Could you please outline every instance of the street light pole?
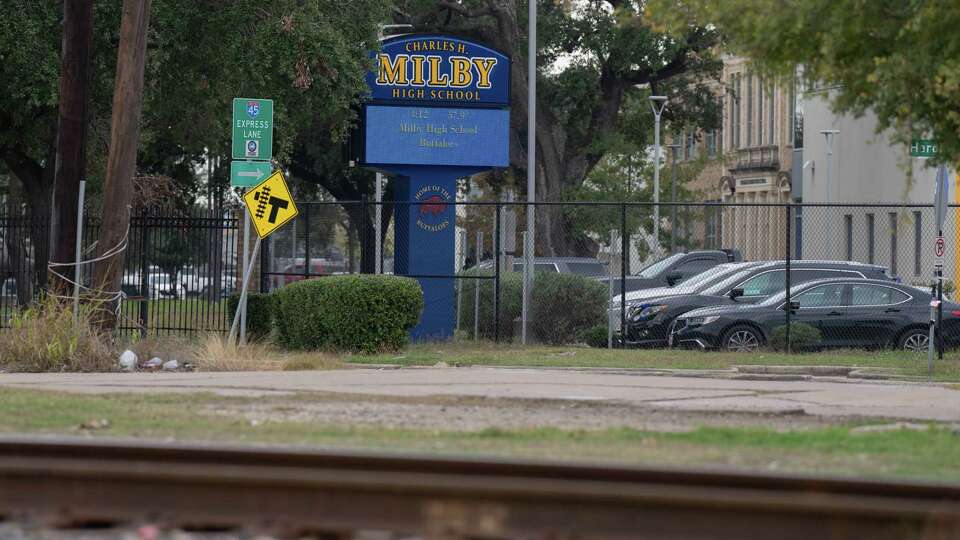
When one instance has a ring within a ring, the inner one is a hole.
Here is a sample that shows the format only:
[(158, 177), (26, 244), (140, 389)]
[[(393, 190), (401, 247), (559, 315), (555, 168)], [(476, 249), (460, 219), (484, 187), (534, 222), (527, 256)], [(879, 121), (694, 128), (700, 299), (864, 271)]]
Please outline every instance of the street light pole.
[(668, 146), (672, 150), (671, 159), (671, 222), (670, 251), (673, 255), (676, 251), (676, 237), (677, 215), (677, 191), (676, 164), (677, 150), (682, 146), (675, 143)]
[[(833, 150), (833, 139), (840, 131), (833, 128), (829, 130), (821, 130), (820, 133), (824, 135), (826, 144), (827, 162), (827, 168), (826, 191), (825, 201), (827, 204), (831, 203), (832, 193), (832, 172)], [(833, 219), (827, 219), (827, 233), (826, 237), (830, 248), (829, 252), (831, 257), (834, 257), (833, 250), (834, 245), (833, 230)]]
[(534, 264), (535, 228), (536, 151), (536, 97), (537, 53), (537, 0), (528, 0), (528, 107), (527, 130), (527, 188), (526, 233), (523, 246), (524, 260), (522, 282), (522, 304), (521, 343), (526, 345), (532, 288)]
[(660, 137), (660, 123), (661, 115), (667, 100), (666, 96), (650, 96), (649, 98), (654, 115), (655, 121), (655, 134), (654, 143), (655, 149), (654, 183), (653, 190), (654, 216), (653, 238), (657, 248), (655, 256), (659, 254), (660, 249), (659, 236), (660, 221), (659, 210), (659, 173), (661, 156)]

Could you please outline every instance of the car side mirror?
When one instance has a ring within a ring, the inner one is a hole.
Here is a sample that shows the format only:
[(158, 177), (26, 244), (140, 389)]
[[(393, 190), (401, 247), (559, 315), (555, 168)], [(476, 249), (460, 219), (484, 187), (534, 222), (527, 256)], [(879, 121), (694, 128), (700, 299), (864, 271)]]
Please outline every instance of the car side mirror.
[(731, 300), (744, 296), (744, 290), (741, 288), (733, 288), (735, 289), (731, 289), (728, 295)]
[(795, 301), (792, 301), (788, 303), (790, 304), (785, 304), (784, 307), (785, 312), (788, 308), (791, 312), (798, 310), (800, 306), (799, 302)]
[(665, 276), (666, 282), (667, 280), (668, 285), (673, 286), (678, 282), (682, 280), (682, 275), (678, 272), (670, 272)]

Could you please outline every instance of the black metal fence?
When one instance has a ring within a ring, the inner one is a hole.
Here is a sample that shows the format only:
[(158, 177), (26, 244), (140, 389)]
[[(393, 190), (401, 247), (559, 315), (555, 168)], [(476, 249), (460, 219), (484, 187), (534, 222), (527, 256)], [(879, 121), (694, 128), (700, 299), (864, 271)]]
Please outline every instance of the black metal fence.
[[(514, 202), (450, 202), (456, 216), (453, 265), (419, 278), (456, 280), (453, 296), (436, 300), (456, 305), (456, 330), (464, 339), (521, 340), (522, 318), (527, 319), (528, 341), (581, 340), (579, 335), (565, 335), (549, 326), (564, 323), (544, 308), (547, 281), (534, 279), (530, 313), (520, 314), (516, 296), (526, 250), (534, 250), (534, 273), (577, 274), (605, 285), (604, 304), (595, 326), (611, 327), (613, 343), (635, 345), (630, 322), (643, 302), (631, 301), (630, 294), (669, 278), (674, 287), (693, 287), (693, 278), (719, 262), (772, 261), (774, 273), (763, 280), (731, 282), (730, 289), (741, 289), (752, 300), (769, 296), (791, 284), (791, 292), (813, 274), (799, 271), (810, 261), (879, 266), (900, 284), (920, 286), (927, 294), (933, 281), (935, 237), (934, 210), (930, 205), (879, 204), (687, 203), (659, 204), (659, 227), (655, 234), (654, 204), (563, 202), (533, 204), (535, 234), (531, 243), (526, 237), (528, 205)], [(235, 291), (240, 280), (244, 227), (240, 212), (236, 209), (217, 213), (166, 214), (157, 212), (133, 216), (123, 282), (122, 330), (143, 335), (227, 331), (229, 324), (225, 298)], [(254, 268), (254, 288), (266, 292), (300, 280), (345, 273), (373, 272), (394, 273), (395, 262), (403, 259), (404, 231), (395, 230), (394, 210), (435, 203), (354, 201), (300, 203), (300, 217), (264, 242)], [(28, 215), (0, 216), (0, 293), (0, 325), (6, 324), (12, 310), (30, 300), (43, 285), (47, 229), (45, 223)], [(948, 250), (943, 262), (949, 297), (959, 272), (954, 251)], [(729, 258), (719, 261), (670, 255), (701, 250), (724, 250)], [(949, 208), (944, 235), (949, 246), (958, 241), (956, 208)], [(98, 224), (91, 219), (85, 229), (86, 249), (92, 252)], [(852, 308), (849, 289), (841, 307)], [(588, 311), (571, 304), (568, 312)], [(577, 321), (578, 332), (586, 321)]]
[[(121, 332), (148, 335), (179, 334), (201, 332), (225, 332), (229, 327), (224, 298), (236, 290), (239, 226), (233, 210), (224, 213), (200, 211), (186, 214), (160, 211), (136, 213), (131, 219), (121, 287), (124, 294), (118, 327)], [(7, 325), (13, 311), (30, 302), (46, 287), (48, 278), (45, 263), (49, 250), (49, 221), (24, 213), (0, 216), (0, 328)], [(83, 231), (82, 260), (96, 257), (99, 219), (86, 219)], [(91, 282), (91, 265), (81, 265), (81, 279), (86, 286)], [(66, 268), (59, 271), (72, 279), (74, 269)]]

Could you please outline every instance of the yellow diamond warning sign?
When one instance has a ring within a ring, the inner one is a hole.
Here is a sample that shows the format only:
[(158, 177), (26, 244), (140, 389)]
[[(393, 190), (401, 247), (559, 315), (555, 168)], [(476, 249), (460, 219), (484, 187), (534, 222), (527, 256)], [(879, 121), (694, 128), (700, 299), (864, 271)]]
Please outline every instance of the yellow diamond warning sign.
[(297, 216), (298, 210), (291, 195), (286, 181), (281, 171), (277, 170), (265, 180), (248, 191), (243, 198), (253, 223), (260, 238), (265, 238)]

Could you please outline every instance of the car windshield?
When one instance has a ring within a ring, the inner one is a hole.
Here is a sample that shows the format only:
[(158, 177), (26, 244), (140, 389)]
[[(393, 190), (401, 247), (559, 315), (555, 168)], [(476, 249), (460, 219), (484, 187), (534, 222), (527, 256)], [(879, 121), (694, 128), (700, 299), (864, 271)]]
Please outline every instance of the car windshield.
[(719, 295), (724, 293), (736, 284), (750, 275), (752, 269), (748, 269), (733, 273), (726, 278), (715, 284), (700, 291), (702, 294), (711, 295)]
[(645, 278), (651, 278), (656, 277), (675, 262), (686, 255), (682, 253), (677, 253), (654, 263), (646, 267), (636, 275)]
[(695, 275), (680, 284), (676, 289), (679, 290), (688, 290), (695, 291), (705, 287), (709, 284), (736, 270), (737, 266), (726, 264), (722, 264)]

